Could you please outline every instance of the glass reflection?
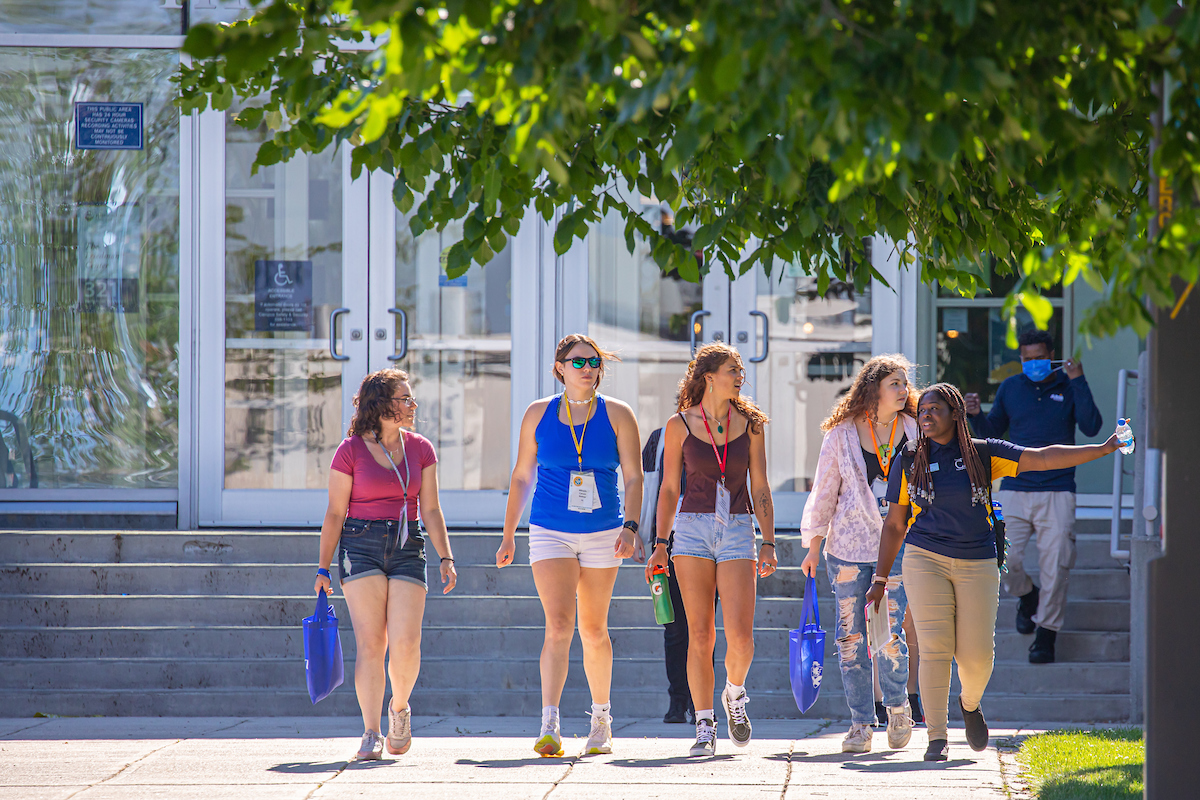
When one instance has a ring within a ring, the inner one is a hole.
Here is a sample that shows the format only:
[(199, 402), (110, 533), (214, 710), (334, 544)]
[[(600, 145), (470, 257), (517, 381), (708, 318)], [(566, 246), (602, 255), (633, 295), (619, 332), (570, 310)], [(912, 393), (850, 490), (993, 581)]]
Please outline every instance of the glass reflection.
[(39, 34), (92, 34), (181, 35), (182, 10), (178, 7), (184, 0), (177, 3), (170, 0), (0, 0), (0, 33)]
[[(999, 307), (944, 307), (938, 310), (937, 357), (937, 380), (952, 383), (966, 393), (978, 393), (982, 402), (989, 405), (993, 402), (1000, 384), (1007, 378), (1022, 371), (1018, 351), (1008, 348), (1006, 341), (1008, 325)], [(1063, 341), (1062, 307), (1055, 307), (1048, 327), (1057, 342)], [(1017, 310), (1018, 335), (1036, 326), (1028, 312), (1021, 308)]]
[(342, 299), (342, 172), (340, 155), (327, 152), (311, 156), (303, 154), (252, 175), (250, 168), (266, 130), (248, 131), (234, 124), (232, 111), (226, 123), (225, 487), (229, 489), (321, 489), (327, 487), (329, 463), (344, 434), (342, 426), (342, 365), (331, 358), (328, 348), (328, 318)]
[[(166, 51), (0, 48), (0, 361), (0, 486), (26, 488), (177, 488), (178, 451), (179, 175), (178, 120), (170, 77), (178, 67), (178, 55)], [(73, 114), (76, 101), (143, 102), (141, 150), (77, 149)]]

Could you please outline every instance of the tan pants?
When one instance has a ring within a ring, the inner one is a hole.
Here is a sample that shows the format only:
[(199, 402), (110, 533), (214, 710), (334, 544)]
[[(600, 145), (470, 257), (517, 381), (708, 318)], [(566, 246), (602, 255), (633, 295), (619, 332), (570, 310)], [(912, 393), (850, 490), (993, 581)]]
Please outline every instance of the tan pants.
[(1076, 496), (1071, 492), (1029, 492), (999, 491), (995, 498), (1002, 503), (1007, 537), (1011, 545), (1006, 558), (1007, 572), (1003, 581), (1004, 590), (1013, 597), (1020, 597), (1032, 590), (1033, 581), (1024, 568), (1024, 554), (1031, 536), (1036, 534), (1040, 580), (1039, 604), (1034, 620), (1038, 625), (1054, 631), (1060, 631), (1064, 622), (1069, 572), (1076, 560), (1076, 540), (1074, 531)]
[(968, 711), (978, 708), (992, 672), (994, 660), (994, 632), (998, 605), (999, 573), (995, 559), (959, 559), (942, 556), (916, 546), (909, 542), (903, 562), (903, 582), (907, 590), (909, 605), (920, 643), (919, 684), (929, 739), (946, 739), (952, 658), (958, 665), (962, 704)]

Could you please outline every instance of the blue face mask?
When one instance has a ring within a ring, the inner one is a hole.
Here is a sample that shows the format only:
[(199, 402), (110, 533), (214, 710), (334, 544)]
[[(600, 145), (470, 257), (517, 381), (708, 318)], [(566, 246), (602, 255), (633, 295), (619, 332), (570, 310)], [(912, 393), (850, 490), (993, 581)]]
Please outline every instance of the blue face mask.
[(1040, 383), (1048, 378), (1052, 371), (1050, 359), (1035, 359), (1023, 362), (1022, 367), (1023, 373), (1031, 380), (1036, 383)]

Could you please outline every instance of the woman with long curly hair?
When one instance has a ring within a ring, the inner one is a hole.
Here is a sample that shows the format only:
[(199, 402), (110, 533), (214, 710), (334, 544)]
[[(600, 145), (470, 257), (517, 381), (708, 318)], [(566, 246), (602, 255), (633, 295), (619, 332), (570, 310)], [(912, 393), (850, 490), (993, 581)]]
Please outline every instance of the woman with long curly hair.
[(925, 761), (946, 761), (948, 748), (947, 725), (951, 660), (957, 662), (962, 691), (958, 699), (964, 717), (966, 738), (973, 751), (985, 751), (990, 733), (980, 705), (994, 664), (994, 639), (1002, 549), (998, 553), (999, 532), (990, 497), (991, 480), (1024, 472), (1067, 468), (1093, 461), (1118, 449), (1115, 432), (1104, 444), (1065, 445), (1025, 448), (1000, 439), (974, 440), (970, 436), (964, 399), (958, 388), (941, 382), (923, 391), (918, 405), (918, 440), (909, 443), (889, 477), (887, 497), (889, 506), (878, 549), (876, 573), (866, 599), (878, 608), (902, 544), (905, 551), (902, 562), (903, 578), (921, 645), (919, 680), (929, 732)]
[[(541, 730), (533, 749), (544, 757), (563, 756), (559, 704), (568, 673), (570, 650), (577, 617), (585, 671), (592, 697), (591, 730), (583, 751), (587, 754), (611, 753), (613, 745), (610, 695), (613, 655), (606, 621), (620, 561), (635, 554), (643, 484), (640, 437), (634, 412), (627, 404), (599, 393), (605, 362), (616, 358), (584, 334), (569, 334), (557, 344), (552, 375), (563, 387), (563, 393), (535, 401), (526, 411), (521, 426), (517, 459), (512, 473), (502, 540), (495, 559), (498, 569), (511, 565), (515, 554), (515, 532), (532, 487), (533, 497), (529, 521), (529, 550), (532, 573), (545, 616), (545, 637), (540, 661), (542, 708)], [(617, 470), (619, 466), (624, 482), (624, 515), (618, 504)]]
[(408, 700), (420, 669), (420, 636), (427, 591), (425, 538), (418, 520), (419, 516), (440, 558), (440, 573), (445, 595), (453, 589), (457, 578), (445, 520), (440, 507), (435, 450), (429, 440), (413, 432), (417, 406), (406, 371), (388, 368), (366, 375), (354, 400), (355, 410), (346, 439), (339, 445), (331, 464), (328, 505), (322, 528), (315, 592), (331, 589), (330, 566), (336, 550), (340, 582), (348, 607), (356, 642), (355, 687), (365, 729), (355, 760), (379, 760), (386, 740), (380, 734), (380, 714), (388, 678), (392, 688), (386, 746), (390, 754), (404, 754), (411, 746), (411, 714)]
[[(715, 755), (716, 729), (714, 695), (715, 599), (720, 595), (727, 648), (725, 662), (727, 681), (721, 696), (733, 744), (744, 748), (751, 740), (752, 726), (744, 708), (749, 699), (744, 685), (754, 654), (753, 632), (757, 576), (770, 576), (776, 569), (773, 501), (766, 473), (765, 432), (768, 416), (740, 392), (745, 374), (739, 353), (724, 343), (712, 343), (699, 349), (679, 387), (678, 413), (670, 418), (664, 430), (662, 486), (657, 507), (658, 539), (645, 571), (648, 581), (655, 567), (669, 568), (665, 532), (673, 531), (671, 562), (674, 566), (688, 622), (689, 642), (687, 661), (688, 681), (695, 709), (697, 736), (690, 755)], [(756, 516), (764, 539), (760, 550), (757, 546), (754, 520)], [(686, 469), (687, 483), (681, 502), (681, 477)]]
[[(815, 576), (824, 544), (827, 571), (837, 607), (836, 643), (846, 700), (851, 712), (851, 728), (842, 743), (842, 752), (859, 753), (871, 751), (875, 716), (872, 661), (868, 649), (865, 612), (886, 508), (887, 479), (902, 446), (916, 439), (916, 391), (909, 377), (914, 366), (901, 354), (875, 356), (862, 367), (845, 396), (836, 405), (821, 427), (825, 432), (812, 488), (802, 516), (802, 543), (809, 551), (801, 566), (806, 576)], [(913, 731), (912, 708), (907, 693), (909, 665), (907, 645), (902, 626), (907, 604), (904, 586), (896, 579), (888, 584), (891, 638), (874, 659), (887, 711), (887, 739), (891, 748), (906, 747)]]

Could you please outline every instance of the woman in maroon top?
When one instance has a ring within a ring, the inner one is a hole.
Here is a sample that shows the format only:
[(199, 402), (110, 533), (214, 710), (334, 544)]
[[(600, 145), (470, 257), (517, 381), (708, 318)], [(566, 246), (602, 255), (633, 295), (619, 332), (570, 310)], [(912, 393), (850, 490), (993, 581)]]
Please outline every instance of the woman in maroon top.
[(430, 441), (410, 430), (414, 426), (417, 403), (413, 397), (407, 373), (396, 369), (385, 369), (366, 375), (354, 400), (356, 410), (346, 438), (336, 452), (331, 466), (328, 505), (321, 533), (318, 576), (313, 591), (330, 590), (330, 567), (336, 550), (340, 581), (348, 605), (356, 642), (355, 687), (366, 731), (354, 760), (380, 759), (384, 743), (379, 724), (386, 679), (390, 677), (392, 689), (386, 745), (390, 754), (404, 754), (411, 745), (411, 723), (408, 699), (419, 672), (421, 626), (427, 589), (425, 541), (417, 519), (419, 514), (439, 556), (444, 595), (453, 589), (457, 579), (444, 518), (439, 502), (435, 452)]

